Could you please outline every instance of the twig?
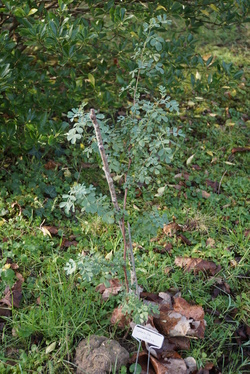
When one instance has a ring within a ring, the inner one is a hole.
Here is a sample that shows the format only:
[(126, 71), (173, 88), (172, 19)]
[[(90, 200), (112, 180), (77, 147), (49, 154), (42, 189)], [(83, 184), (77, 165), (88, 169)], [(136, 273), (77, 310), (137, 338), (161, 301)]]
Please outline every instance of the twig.
[(136, 295), (138, 298), (139, 300), (140, 295), (138, 283), (136, 274), (135, 261), (133, 251), (131, 236), (130, 225), (128, 221), (128, 226), (129, 244), (130, 253), (131, 263), (131, 271), (130, 269), (131, 277), (131, 285), (135, 284), (136, 290)]
[[(93, 124), (95, 130), (98, 146), (102, 160), (106, 179), (108, 184), (111, 198), (113, 205), (117, 214), (120, 212), (120, 206), (119, 206), (113, 181), (110, 171), (108, 162), (103, 143), (99, 124), (96, 118), (96, 115), (94, 109), (90, 109), (90, 118)], [(123, 237), (124, 247), (124, 264), (123, 268), (124, 270), (125, 280), (127, 292), (129, 292), (129, 288), (127, 275), (126, 264), (126, 252), (127, 248), (125, 228), (124, 217), (120, 219), (119, 220), (119, 226)]]

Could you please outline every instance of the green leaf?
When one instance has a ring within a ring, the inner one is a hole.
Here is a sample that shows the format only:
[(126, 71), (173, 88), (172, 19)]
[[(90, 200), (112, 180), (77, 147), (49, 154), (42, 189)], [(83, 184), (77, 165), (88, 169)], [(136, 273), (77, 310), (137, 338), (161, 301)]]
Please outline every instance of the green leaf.
[(212, 74), (209, 74), (208, 79), (208, 84), (211, 84), (213, 80), (213, 78)]
[(95, 80), (94, 76), (90, 73), (88, 74), (88, 78), (92, 86), (95, 88)]
[(29, 11), (28, 16), (35, 14), (38, 10), (39, 9), (33, 8)]
[(211, 55), (206, 62), (206, 66), (210, 66), (209, 65), (212, 61), (213, 60), (213, 56)]
[(236, 79), (240, 79), (244, 73), (244, 72), (245, 71), (242, 70), (238, 71), (238, 72), (234, 74), (233, 78)]
[(182, 9), (182, 4), (178, 3), (180, 2), (176, 2), (172, 5), (171, 10), (171, 12), (177, 13), (182, 12), (183, 8)]
[(188, 166), (192, 163), (193, 157), (194, 159), (195, 154), (192, 155), (187, 159), (186, 164)]
[(158, 188), (157, 193), (157, 194), (154, 195), (157, 197), (161, 197), (164, 193), (166, 186), (165, 186)]
[(158, 40), (155, 45), (155, 47), (158, 52), (162, 50), (162, 45)]
[(13, 12), (16, 17), (23, 17), (25, 16), (25, 12), (22, 8), (18, 7), (14, 9), (14, 12)]
[(51, 20), (49, 23), (50, 28), (52, 32), (56, 37), (57, 35), (57, 28), (55, 22)]
[(1, 78), (3, 78), (9, 74), (10, 72), (10, 68), (9, 70), (10, 64), (6, 64), (5, 66), (2, 67), (4, 68), (0, 67), (0, 74)]
[(126, 13), (126, 9), (125, 8), (121, 8), (120, 13), (120, 17), (123, 22), (125, 14)]
[(48, 346), (47, 346), (45, 350), (45, 354), (48, 354), (55, 350), (56, 346), (56, 344), (58, 343), (54, 342), (52, 343)]
[(232, 65), (231, 61), (230, 63), (226, 63), (225, 61), (222, 62), (222, 66), (228, 75), (229, 74), (230, 74), (231, 69)]

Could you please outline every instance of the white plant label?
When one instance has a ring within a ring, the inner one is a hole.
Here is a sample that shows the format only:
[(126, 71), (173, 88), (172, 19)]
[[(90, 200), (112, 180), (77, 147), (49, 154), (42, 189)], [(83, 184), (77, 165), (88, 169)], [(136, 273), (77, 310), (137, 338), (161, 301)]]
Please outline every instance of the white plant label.
[(140, 340), (153, 345), (155, 348), (160, 349), (162, 346), (164, 340), (164, 336), (155, 331), (140, 325), (136, 325), (134, 328), (132, 335), (135, 339)]

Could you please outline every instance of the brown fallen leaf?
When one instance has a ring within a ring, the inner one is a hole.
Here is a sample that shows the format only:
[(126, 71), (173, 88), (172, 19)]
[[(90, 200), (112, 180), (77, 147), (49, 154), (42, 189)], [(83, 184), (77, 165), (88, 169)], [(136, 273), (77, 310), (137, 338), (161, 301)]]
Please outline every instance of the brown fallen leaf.
[(164, 273), (165, 275), (166, 273), (166, 275), (171, 273), (173, 270), (173, 268), (168, 266), (166, 268), (165, 266)]
[(219, 183), (216, 181), (212, 181), (208, 179), (206, 179), (205, 183), (207, 183), (205, 184), (213, 189), (213, 192), (217, 193), (219, 188)]
[(179, 191), (182, 189), (182, 186), (178, 184), (179, 185), (173, 185), (173, 189), (174, 188)]
[(192, 164), (192, 169), (197, 170), (201, 170), (202, 169), (199, 165), (195, 164)]
[[(10, 317), (12, 313), (12, 310), (13, 306), (19, 308), (22, 297), (22, 283), (25, 281), (21, 273), (15, 272), (15, 273), (17, 280), (10, 290), (9, 286), (6, 287), (4, 292), (4, 296), (0, 301), (0, 331), (2, 331), (4, 327), (6, 321), (2, 322), (2, 317)], [(16, 270), (20, 267), (15, 263), (11, 263), (7, 261), (6, 263), (9, 264), (10, 268), (15, 271)]]
[[(22, 289), (23, 277), (22, 279), (18, 279), (15, 283), (11, 289), (11, 291), (9, 295), (11, 296), (11, 302), (13, 302), (13, 306), (17, 307), (18, 308), (20, 307), (20, 303), (22, 298)], [(4, 297), (7, 298), (7, 295)], [(12, 292), (12, 296), (11, 294)]]
[(190, 342), (189, 338), (185, 337), (168, 337), (170, 338), (165, 338), (165, 340), (168, 340), (170, 344), (173, 344), (174, 346), (174, 350), (189, 350), (190, 348)]
[(206, 363), (204, 368), (200, 368), (198, 372), (196, 373), (199, 374), (209, 374), (209, 371), (213, 369), (214, 365), (211, 363)]
[(150, 357), (150, 359), (156, 374), (187, 374), (187, 367), (184, 360), (181, 358), (167, 358), (165, 362), (164, 360), (159, 361), (153, 357)]
[(214, 287), (212, 295), (215, 299), (218, 295), (228, 293), (226, 294), (231, 294), (231, 290), (229, 285), (225, 281), (223, 278), (219, 277), (217, 277), (216, 279), (215, 277), (216, 283), (215, 282)]
[(119, 328), (124, 329), (129, 327), (130, 320), (129, 318), (122, 310), (122, 308), (124, 307), (120, 306), (116, 308), (115, 308), (112, 314), (111, 319), (111, 324), (113, 325), (117, 325)]
[(217, 273), (221, 270), (221, 266), (219, 265), (217, 266), (214, 262), (210, 261), (204, 260), (200, 258), (180, 257), (180, 256), (175, 258), (175, 265), (185, 269), (185, 271), (191, 272), (192, 270), (196, 274), (201, 271), (205, 272), (211, 275), (215, 275)]
[(23, 283), (24, 282), (24, 278), (21, 273), (16, 272), (15, 274), (17, 279), (21, 281)]
[[(172, 351), (168, 352), (166, 350), (166, 356), (161, 358), (156, 358), (151, 353), (150, 358), (150, 364), (148, 373), (151, 374), (193, 374), (197, 372), (197, 367), (194, 358), (190, 357), (183, 360), (180, 355), (176, 352)], [(146, 374), (147, 372), (148, 352), (143, 351), (139, 353), (138, 363), (141, 367), (141, 374)], [(130, 358), (130, 363), (136, 362), (136, 353)]]
[(185, 180), (189, 180), (190, 176), (190, 174), (186, 172), (181, 172), (183, 173), (179, 173), (174, 176), (175, 179), (184, 178)]
[[(0, 302), (0, 320), (1, 322), (2, 320), (1, 316), (2, 317), (10, 317), (11, 315), (11, 307), (9, 307), (4, 303)], [(5, 322), (2, 322), (0, 323), (1, 327), (0, 325), (0, 330), (1, 332), (2, 328), (4, 325)], [(3, 323), (3, 326), (1, 324)]]
[(187, 318), (182, 314), (168, 308), (163, 305), (160, 308), (160, 315), (154, 318), (154, 323), (160, 333), (169, 337), (177, 337), (193, 336), (203, 338), (205, 329), (205, 324), (204, 320), (200, 321), (195, 321), (191, 318)]
[(250, 326), (249, 326), (245, 324), (241, 324), (234, 333), (234, 336), (238, 345), (241, 347), (244, 343), (246, 346), (248, 341), (249, 343), (250, 333)]
[(158, 293), (145, 292), (141, 292), (140, 296), (142, 299), (146, 299), (150, 301), (156, 302), (160, 302), (161, 298), (160, 298)]
[(164, 249), (167, 253), (171, 253), (172, 248), (173, 250), (173, 245), (170, 243), (166, 243), (164, 247)]
[(179, 181), (178, 185), (182, 186), (183, 187), (187, 188), (187, 186), (185, 182), (181, 180), (182, 181)]
[(103, 300), (107, 300), (111, 295), (117, 295), (122, 288), (122, 286), (119, 280), (119, 279), (115, 278), (117, 279), (112, 279), (108, 281), (110, 285), (111, 286), (107, 287), (103, 284), (105, 283), (100, 284), (96, 287), (96, 291), (101, 293), (102, 294), (102, 298)]
[(233, 154), (239, 152), (246, 152), (250, 151), (250, 147), (236, 147), (232, 149), (231, 152)]
[(9, 307), (15, 306), (15, 307), (19, 308), (22, 297), (22, 285), (23, 281), (19, 279), (18, 279), (12, 287), (11, 290), (8, 285), (4, 291), (5, 295), (0, 301), (0, 304), (3, 304), (8, 306)]
[(167, 292), (153, 293), (145, 292), (141, 292), (140, 297), (146, 301), (149, 302), (156, 304), (159, 306), (162, 305), (167, 305), (171, 310), (172, 308), (172, 296), (171, 294)]
[(208, 198), (212, 195), (204, 190), (202, 190), (202, 197), (207, 199)]
[(154, 349), (150, 352), (155, 358), (159, 359), (163, 358), (172, 357), (169, 355), (173, 355), (173, 352), (180, 350), (189, 350), (190, 348), (190, 342), (189, 338), (185, 337), (165, 337), (162, 347), (159, 349)]
[(53, 235), (57, 235), (58, 233), (58, 229), (56, 227), (52, 226), (43, 226), (43, 228), (45, 228), (49, 233)]
[(168, 224), (164, 224), (163, 228), (163, 232), (168, 236), (171, 237), (177, 233), (179, 231), (183, 231), (183, 227), (176, 223), (176, 222), (172, 222)]
[(11, 263), (7, 260), (9, 259), (7, 259), (6, 264), (10, 263), (10, 269), (11, 268), (13, 270), (17, 270), (19, 267), (19, 265), (15, 263)]
[(59, 247), (64, 248), (62, 247), (67, 248), (69, 248), (71, 246), (77, 246), (78, 244), (78, 242), (74, 240), (73, 241), (67, 240), (65, 237), (62, 241), (61, 246)]
[(44, 166), (45, 169), (48, 170), (53, 170), (57, 168), (57, 167), (61, 165), (61, 164), (56, 162), (52, 160), (49, 160)]
[(212, 238), (208, 238), (206, 241), (206, 247), (216, 248), (215, 247), (215, 240)]
[(153, 248), (153, 250), (156, 254), (157, 253), (163, 254), (168, 253), (170, 254), (173, 247), (174, 246), (170, 243), (168, 243), (164, 246), (165, 247), (161, 249), (157, 248)]
[[(205, 327), (204, 312), (203, 308), (198, 305), (192, 305), (182, 298), (178, 289), (171, 289), (170, 292), (160, 292), (159, 294), (153, 293), (143, 292), (139, 295), (147, 302), (158, 304), (160, 313), (149, 317), (146, 327), (150, 328), (157, 331), (165, 336), (161, 349), (150, 348), (150, 362), (149, 373), (160, 374), (192, 374), (197, 373), (197, 367), (194, 358), (190, 357), (184, 360), (177, 351), (190, 349), (190, 337), (199, 338), (204, 338)], [(129, 320), (122, 310), (122, 306), (114, 310), (111, 320), (111, 324), (116, 324), (123, 329), (128, 326)], [(142, 373), (146, 372), (147, 352), (144, 351), (139, 354), (139, 363), (142, 368)], [(142, 347), (149, 350), (150, 344), (143, 342)], [(135, 354), (130, 362), (131, 363), (135, 362), (136, 356)], [(132, 328), (136, 325), (131, 321), (130, 324)]]
[(178, 298), (174, 298), (174, 303), (173, 307), (175, 311), (183, 315), (187, 318), (191, 318), (197, 321), (200, 321), (204, 319), (204, 311), (202, 307), (198, 305), (193, 305), (189, 304), (186, 300), (180, 297), (176, 297)]

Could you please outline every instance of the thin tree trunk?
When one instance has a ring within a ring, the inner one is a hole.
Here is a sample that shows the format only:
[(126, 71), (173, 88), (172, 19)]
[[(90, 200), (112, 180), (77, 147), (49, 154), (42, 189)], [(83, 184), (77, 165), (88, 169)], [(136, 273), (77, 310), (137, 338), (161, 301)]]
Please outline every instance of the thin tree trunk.
[[(98, 146), (102, 160), (103, 165), (106, 179), (108, 184), (111, 198), (113, 205), (117, 214), (120, 212), (120, 206), (119, 206), (114, 186), (113, 180), (111, 175), (107, 158), (104, 147), (100, 130), (100, 127), (98, 122), (96, 116), (94, 109), (90, 109), (90, 118), (93, 124), (95, 130)], [(126, 253), (127, 247), (126, 238), (125, 225), (124, 218), (120, 218), (119, 221), (119, 226), (123, 237), (124, 247), (124, 270), (125, 280), (127, 292), (129, 292), (129, 287), (127, 275), (126, 264)]]

